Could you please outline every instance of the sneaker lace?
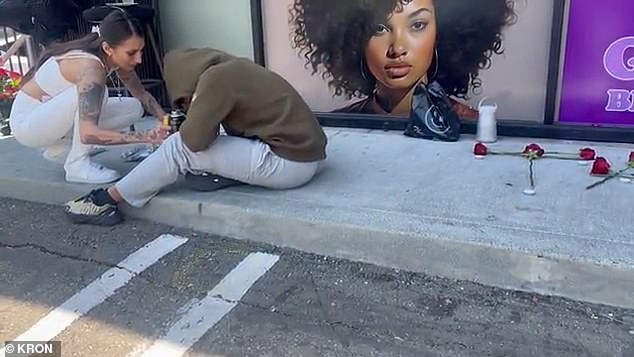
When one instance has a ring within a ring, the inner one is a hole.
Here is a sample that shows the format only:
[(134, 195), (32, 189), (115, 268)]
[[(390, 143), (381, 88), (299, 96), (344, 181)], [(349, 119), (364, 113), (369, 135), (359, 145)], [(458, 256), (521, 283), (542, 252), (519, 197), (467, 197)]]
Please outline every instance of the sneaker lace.
[(79, 199), (73, 207), (75, 212), (80, 214), (87, 215), (98, 215), (102, 214), (107, 211), (111, 207), (108, 205), (100, 206), (94, 203), (92, 197), (89, 195)]

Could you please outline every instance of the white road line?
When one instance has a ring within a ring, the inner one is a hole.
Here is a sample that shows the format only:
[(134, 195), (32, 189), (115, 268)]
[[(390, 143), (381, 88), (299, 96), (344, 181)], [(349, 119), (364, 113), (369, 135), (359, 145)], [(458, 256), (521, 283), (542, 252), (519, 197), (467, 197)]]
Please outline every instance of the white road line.
[(188, 349), (237, 305), (240, 300), (257, 280), (265, 274), (279, 260), (279, 256), (261, 253), (253, 253), (248, 256), (237, 266), (215, 287), (211, 290), (203, 300), (199, 301), (195, 299), (186, 304), (189, 308), (179, 320), (173, 324), (165, 336), (158, 340), (140, 356), (145, 357), (176, 357), (184, 355)]
[[(187, 238), (169, 235), (162, 235), (130, 255), (117, 266), (124, 269), (116, 268), (110, 269), (89, 285), (73, 296), (60, 306), (48, 314), (27, 331), (15, 339), (15, 341), (49, 341), (65, 330), (70, 325), (93, 308), (103, 302), (137, 275), (155, 263), (161, 258), (187, 242)], [(0, 351), (0, 356), (6, 355), (3, 347)]]

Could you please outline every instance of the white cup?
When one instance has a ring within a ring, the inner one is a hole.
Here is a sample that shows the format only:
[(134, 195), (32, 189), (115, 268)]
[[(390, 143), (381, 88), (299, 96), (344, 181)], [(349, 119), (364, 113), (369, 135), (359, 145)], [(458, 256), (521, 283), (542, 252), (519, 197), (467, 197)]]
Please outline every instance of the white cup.
[(496, 112), (499, 106), (495, 103), (491, 104), (485, 104), (486, 98), (485, 96), (480, 102), (478, 107), (479, 115), (477, 131), (477, 141), (485, 143), (492, 143), (497, 141), (497, 127)]

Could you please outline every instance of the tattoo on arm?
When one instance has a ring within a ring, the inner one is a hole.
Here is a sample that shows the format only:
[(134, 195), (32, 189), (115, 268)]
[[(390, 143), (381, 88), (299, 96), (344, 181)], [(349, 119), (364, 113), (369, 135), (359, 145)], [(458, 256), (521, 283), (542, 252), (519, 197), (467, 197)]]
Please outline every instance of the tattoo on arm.
[(92, 122), (97, 125), (99, 120), (105, 91), (103, 71), (98, 68), (90, 67), (82, 71), (78, 84), (77, 82), (78, 92), (78, 112), (80, 120)]
[[(80, 121), (80, 133), (82, 137), (82, 142), (86, 144), (101, 145), (115, 145), (133, 143), (160, 143), (162, 138), (161, 134), (158, 130), (153, 130), (146, 132), (137, 132), (123, 133), (99, 128), (98, 123), (101, 112), (105, 89), (105, 73), (102, 68), (98, 67), (87, 68), (83, 71), (77, 84), (78, 90), (78, 109)], [(145, 105), (151, 105), (154, 110), (156, 105), (160, 108), (154, 99), (149, 94), (146, 96), (141, 96), (141, 98), (148, 98), (142, 103)]]
[(144, 108), (150, 113), (156, 117), (160, 119), (165, 113), (162, 107), (157, 101), (150, 93), (146, 91), (141, 81), (135, 72), (117, 72), (119, 77), (128, 89), (133, 96), (140, 100)]
[(123, 134), (121, 139), (123, 144), (128, 143), (149, 143), (156, 142), (161, 139), (160, 132), (155, 129), (144, 132), (131, 132)]
[(134, 143), (145, 142), (149, 141), (150, 137), (149, 132), (129, 132), (122, 135), (122, 141), (125, 143)]
[(86, 143), (94, 145), (116, 145), (136, 143), (156, 143), (160, 138), (160, 134), (155, 130), (144, 132), (138, 132), (118, 133), (114, 132), (92, 133), (85, 135), (84, 139)]
[(164, 111), (162, 107), (154, 97), (148, 92), (146, 92), (141, 101), (145, 109), (157, 118), (161, 119), (163, 115), (165, 115)]
[(112, 141), (112, 139), (98, 136), (99, 135), (93, 134), (86, 134), (83, 139), (84, 143), (92, 145), (114, 145), (118, 143)]

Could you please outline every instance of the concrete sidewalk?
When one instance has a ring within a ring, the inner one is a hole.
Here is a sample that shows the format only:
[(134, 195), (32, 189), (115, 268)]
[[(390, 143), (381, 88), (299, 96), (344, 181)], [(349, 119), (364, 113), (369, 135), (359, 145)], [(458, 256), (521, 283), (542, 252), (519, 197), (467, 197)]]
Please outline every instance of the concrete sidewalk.
[[(562, 296), (592, 302), (634, 308), (634, 185), (615, 180), (587, 192), (584, 187), (597, 179), (588, 176), (589, 166), (580, 166), (575, 161), (541, 160), (536, 163), (537, 195), (532, 197), (521, 194), (527, 185), (528, 164), (523, 158), (496, 156), (477, 161), (472, 154), (473, 137), (464, 137), (459, 143), (442, 143), (406, 138), (402, 134), (344, 129), (329, 129), (329, 159), (325, 169), (311, 184), (296, 190), (278, 192), (243, 186), (205, 194), (191, 192), (175, 186), (162, 193), (143, 209), (125, 208), (126, 214), (163, 223), (236, 238), (259, 241), (300, 250), (434, 275), (474, 281), (488, 285)], [(91, 187), (64, 183), (62, 168), (45, 161), (38, 152), (21, 147), (11, 138), (0, 140), (0, 196), (47, 203), (60, 204), (86, 191)], [(538, 142), (551, 151), (575, 152), (583, 146), (592, 146), (619, 168), (624, 165), (632, 146), (511, 138), (503, 138), (494, 147), (498, 150), (521, 150), (527, 143)], [(121, 163), (120, 156), (125, 148), (117, 148), (97, 156), (96, 160), (125, 170), (132, 165)]]

